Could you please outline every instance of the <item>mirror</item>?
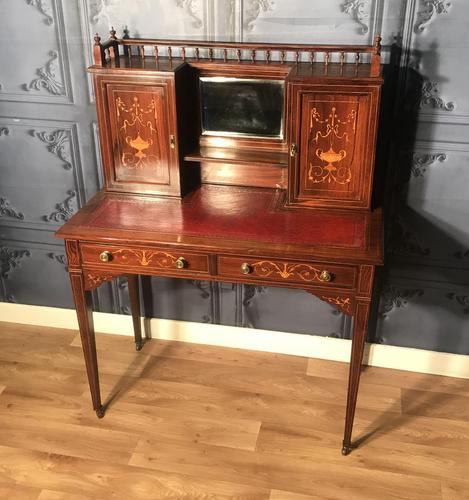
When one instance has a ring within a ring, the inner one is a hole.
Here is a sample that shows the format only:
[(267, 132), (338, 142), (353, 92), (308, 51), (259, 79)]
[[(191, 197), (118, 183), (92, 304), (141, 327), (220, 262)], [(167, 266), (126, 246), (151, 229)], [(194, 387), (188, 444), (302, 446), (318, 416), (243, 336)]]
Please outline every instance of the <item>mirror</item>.
[(211, 135), (237, 137), (268, 138), (283, 139), (284, 89), (284, 81), (276, 80), (206, 77), (201, 77), (200, 81), (202, 116), (202, 135)]

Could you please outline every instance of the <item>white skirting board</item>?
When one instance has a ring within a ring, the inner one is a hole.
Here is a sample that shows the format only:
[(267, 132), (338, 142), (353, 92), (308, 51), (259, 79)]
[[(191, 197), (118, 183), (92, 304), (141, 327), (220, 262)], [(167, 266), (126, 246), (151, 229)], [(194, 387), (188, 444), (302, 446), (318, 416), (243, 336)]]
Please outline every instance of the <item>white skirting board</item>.
[[(349, 361), (351, 344), (350, 340), (338, 339), (318, 336), (208, 324), (159, 319), (151, 319), (149, 328), (153, 339), (173, 340), (226, 347), (247, 349), (345, 362)], [(464, 378), (469, 378), (469, 356), (378, 344), (369, 344), (365, 354), (365, 363), (370, 366), (390, 368), (415, 372)], [(75, 310), (7, 303), (0, 303), (0, 321), (70, 329), (78, 329)], [(96, 332), (124, 335), (133, 335), (132, 321), (130, 316), (104, 313), (93, 313)]]

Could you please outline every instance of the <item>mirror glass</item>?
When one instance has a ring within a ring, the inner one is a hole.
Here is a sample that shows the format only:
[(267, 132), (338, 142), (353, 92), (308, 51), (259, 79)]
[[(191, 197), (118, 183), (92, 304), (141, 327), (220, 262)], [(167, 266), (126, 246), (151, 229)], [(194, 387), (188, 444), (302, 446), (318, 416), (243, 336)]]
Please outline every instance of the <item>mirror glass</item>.
[(200, 77), (202, 116), (202, 134), (207, 135), (217, 135), (239, 137), (272, 138), (283, 139), (284, 82), (279, 80), (249, 79), (209, 77)]

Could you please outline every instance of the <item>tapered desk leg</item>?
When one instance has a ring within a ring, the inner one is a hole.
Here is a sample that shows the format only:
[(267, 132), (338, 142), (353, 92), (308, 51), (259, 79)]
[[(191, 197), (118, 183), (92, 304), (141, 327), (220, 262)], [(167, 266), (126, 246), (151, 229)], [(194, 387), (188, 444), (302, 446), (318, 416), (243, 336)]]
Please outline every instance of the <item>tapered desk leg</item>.
[(142, 289), (143, 298), (144, 312), (145, 319), (150, 319), (154, 316), (153, 307), (153, 297), (151, 277), (142, 275), (141, 277)]
[(144, 344), (142, 337), (140, 314), (140, 302), (139, 281), (137, 275), (128, 275), (128, 285), (130, 304), (133, 323), (136, 350), (139, 351), (141, 350)]
[(347, 455), (352, 451), (354, 447), (351, 440), (353, 424), (358, 392), (362, 363), (364, 348), (366, 337), (368, 319), (370, 303), (365, 301), (357, 301), (354, 318), (354, 325), (352, 341), (351, 359), (349, 370), (349, 377), (346, 414), (345, 427), (342, 454)]
[(143, 298), (144, 320), (144, 325), (145, 339), (149, 339), (152, 337), (151, 328), (151, 320), (153, 316), (153, 296), (151, 276), (147, 276), (141, 275), (142, 294)]
[(70, 273), (71, 284), (75, 305), (78, 320), (81, 339), (85, 362), (87, 374), (91, 395), (93, 407), (98, 417), (102, 418), (105, 412), (105, 408), (101, 403), (97, 358), (92, 312), (91, 292), (85, 290), (83, 275), (80, 273)]

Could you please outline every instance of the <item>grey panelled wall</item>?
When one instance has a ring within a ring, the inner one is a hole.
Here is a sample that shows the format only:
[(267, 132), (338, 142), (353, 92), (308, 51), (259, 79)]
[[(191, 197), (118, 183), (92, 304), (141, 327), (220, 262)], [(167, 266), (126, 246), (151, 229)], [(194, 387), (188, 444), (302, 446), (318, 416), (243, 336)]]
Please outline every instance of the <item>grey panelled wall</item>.
[[(396, 110), (386, 124), (391, 132), (391, 147), (385, 162), (388, 168), (388, 253), (375, 327), (371, 333), (374, 342), (469, 354), (469, 111), (467, 55), (469, 51), (469, 4), (463, 0), (316, 0), (0, 0), (2, 16), (0, 43), (0, 300), (72, 308), (63, 247), (53, 236), (54, 231), (98, 190), (101, 179), (93, 95), (85, 69), (90, 61), (90, 41), (95, 30), (104, 35), (112, 24), (120, 31), (126, 24), (133, 36), (209, 38), (324, 43), (369, 43), (375, 33), (382, 33), (386, 48), (395, 43), (403, 47), (400, 68), (396, 68), (397, 94), (389, 104)], [(155, 316), (349, 338), (351, 321), (306, 293), (269, 288), (164, 279), (154, 279)], [(126, 280), (102, 286), (94, 296), (96, 310), (128, 313)]]

